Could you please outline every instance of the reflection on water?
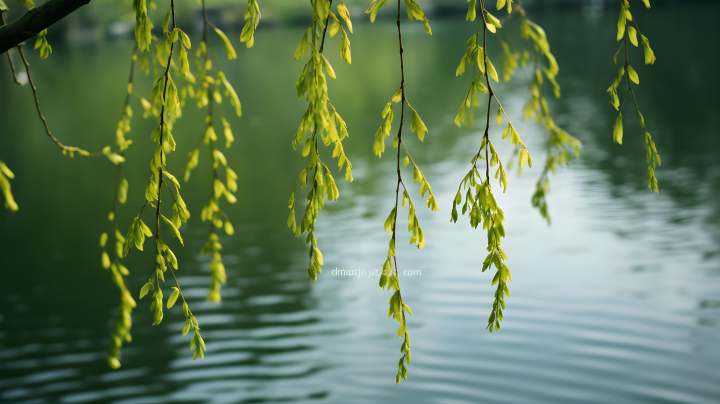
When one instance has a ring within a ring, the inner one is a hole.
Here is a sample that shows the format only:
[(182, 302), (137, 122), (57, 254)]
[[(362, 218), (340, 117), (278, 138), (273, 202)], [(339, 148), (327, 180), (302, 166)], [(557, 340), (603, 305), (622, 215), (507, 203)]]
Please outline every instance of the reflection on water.
[[(334, 51), (329, 56), (340, 79), (330, 85), (331, 96), (351, 129), (346, 149), (355, 168), (353, 185), (340, 184), (341, 200), (327, 205), (316, 233), (325, 256), (325, 271), (314, 284), (306, 280), (304, 243), (285, 229), (285, 203), (302, 160), (288, 145), (304, 106), (294, 99), (293, 83), (299, 66), (291, 60), (299, 29), (266, 30), (257, 35), (257, 45), (225, 68), (244, 101), (244, 118), (233, 122), (238, 142), (226, 155), (239, 175), (239, 202), (230, 209), (237, 234), (223, 239), (228, 279), (220, 305), (203, 301), (209, 286), (208, 258), (198, 254), (208, 231), (194, 216), (184, 228), (186, 248), (175, 247), (180, 263), (179, 279), (203, 329), (208, 350), (205, 361), (192, 361), (180, 332), (184, 320), (179, 312), (170, 309), (161, 325), (153, 327), (146, 300), (134, 311), (133, 341), (123, 347), (123, 368), (112, 372), (104, 362), (118, 292), (100, 265), (97, 235), (105, 229), (114, 168), (102, 161), (63, 158), (43, 136), (27, 87), (17, 88), (2, 79), (0, 157), (17, 173), (12, 189), (21, 208), (17, 213), (0, 212), (0, 400), (4, 403), (318, 402), (379, 403), (548, 402), (716, 403), (720, 393), (720, 297), (719, 138), (708, 111), (718, 109), (718, 77), (713, 72), (718, 27), (709, 20), (719, 9), (709, 5), (691, 15), (697, 30), (681, 38), (664, 28), (690, 11), (658, 7), (643, 15), (644, 31), (651, 32), (658, 59), (656, 66), (637, 69), (644, 82), (637, 95), (665, 165), (658, 171), (661, 195), (646, 191), (643, 138), (628, 122), (625, 146), (614, 145), (609, 134), (614, 115), (603, 90), (612, 78), (613, 17), (569, 12), (534, 16), (547, 31), (562, 69), (563, 98), (552, 103), (557, 123), (584, 141), (583, 158), (552, 177), (549, 201), (553, 224), (549, 229), (529, 203), (537, 173), (527, 169), (498, 200), (508, 216), (506, 248), (514, 278), (502, 333), (490, 336), (484, 329), (491, 299), (490, 278), (479, 271), (484, 254), (483, 235), (464, 224), (448, 224), (450, 202), (478, 142), (479, 128), (457, 129), (451, 121), (469, 80), (452, 75), (473, 27), (458, 28), (453, 21), (436, 21), (432, 38), (409, 29), (405, 45), (409, 96), (430, 130), (425, 142), (411, 145), (441, 204), (441, 213), (418, 212), (427, 237), (427, 248), (398, 247), (400, 269), (421, 270), (420, 275), (402, 277), (403, 292), (415, 316), (409, 321), (414, 353), (408, 380), (398, 387), (393, 384), (399, 345), (392, 322), (385, 317), (388, 294), (377, 287), (377, 278), (332, 277), (331, 269), (376, 270), (382, 263), (388, 237), (380, 230), (394, 191), (393, 161), (371, 156), (372, 135), (380, 123), (380, 112), (397, 81), (392, 25), (365, 25), (353, 42), (353, 66), (342, 65)], [(58, 51), (47, 61), (31, 60), (50, 127), (58, 137), (93, 150), (110, 143), (121, 103), (130, 43), (109, 43), (95, 51)], [(177, 169), (201, 129), (202, 115), (189, 106), (175, 136), (181, 150), (169, 157), (170, 170)], [(139, 163), (127, 167), (131, 190), (118, 216), (127, 221), (140, 203), (147, 167)], [(201, 163), (186, 191), (193, 216), (199, 215), (211, 171)], [(152, 153), (145, 137), (153, 123), (136, 118), (130, 137), (137, 141), (127, 154), (129, 161), (142, 162)], [(519, 113), (528, 93), (520, 73), (516, 82), (497, 86), (507, 110)], [(130, 290), (138, 292), (151, 257), (134, 251), (127, 260)], [(528, 121), (518, 126), (540, 168), (544, 131)], [(669, 77), (685, 93), (686, 103), (665, 87)], [(671, 57), (663, 45), (682, 42)]]

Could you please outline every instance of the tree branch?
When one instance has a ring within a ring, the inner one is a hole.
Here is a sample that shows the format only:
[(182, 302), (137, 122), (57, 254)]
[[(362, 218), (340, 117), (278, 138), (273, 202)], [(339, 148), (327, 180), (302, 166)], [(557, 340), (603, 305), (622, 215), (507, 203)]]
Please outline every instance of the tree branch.
[(4, 53), (15, 46), (28, 39), (60, 20), (82, 6), (89, 3), (91, 0), (49, 0), (41, 5), (27, 11), (18, 19), (6, 25), (0, 27), (0, 54)]

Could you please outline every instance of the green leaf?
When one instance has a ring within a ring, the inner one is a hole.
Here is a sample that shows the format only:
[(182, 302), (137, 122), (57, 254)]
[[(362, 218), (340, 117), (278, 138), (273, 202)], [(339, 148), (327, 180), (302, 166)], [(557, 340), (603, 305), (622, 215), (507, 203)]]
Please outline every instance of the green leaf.
[(175, 288), (173, 289), (175, 289), (168, 299), (167, 304), (167, 308), (169, 309), (174, 305), (178, 298), (180, 294), (180, 290)]
[(180, 189), (180, 185), (177, 179), (171, 174), (167, 171), (163, 171), (163, 176), (168, 178), (169, 179), (170, 179), (177, 189)]
[(308, 45), (308, 34), (310, 30), (310, 28), (308, 28), (304, 33), (297, 48), (296, 49), (294, 56), (296, 61), (299, 61), (307, 51)]
[(182, 43), (185, 48), (190, 49), (191, 47), (191, 42), (187, 34), (179, 28), (174, 28), (180, 33), (181, 37)]
[(180, 70), (181, 74), (192, 83), (196, 81), (194, 77), (190, 72), (190, 68), (189, 63), (187, 57), (187, 52), (184, 47), (181, 47), (179, 60)]
[[(149, 19), (147, 15), (147, 10), (144, 6), (142, 9), (136, 9), (136, 17), (135, 36), (138, 44), (138, 48), (140, 51), (149, 50), (150, 45), (152, 36), (152, 31), (153, 25)], [(144, 5), (144, 1), (140, 3)]]
[(165, 17), (164, 18), (162, 25), (163, 32), (168, 32), (168, 28), (172, 10), (170, 7), (167, 12)]
[(429, 20), (426, 19), (424, 23), (424, 29), (426, 33), (432, 35), (432, 31), (430, 26), (429, 24)]
[(466, 107), (465, 102), (463, 102), (459, 109), (455, 119), (454, 122), (458, 127), (461, 127), (461, 123), (465, 123), (465, 117)]
[(509, 122), (507, 126), (506, 124), (506, 127), (502, 135), (502, 140), (507, 140), (507, 139), (510, 135), (512, 127), (512, 126)]
[(618, 30), (616, 38), (618, 42), (622, 39), (625, 33), (626, 23), (626, 8), (623, 7), (620, 12), (620, 13), (617, 25)]
[(350, 65), (352, 61), (350, 43), (344, 28), (341, 27), (341, 48), (340, 50), (341, 58), (345, 60)]
[(635, 84), (639, 85), (639, 79), (638, 75), (633, 68), (629, 65), (628, 66), (628, 73), (629, 77)]
[(148, 292), (154, 290), (154, 285), (150, 281), (144, 285), (141, 289), (140, 294), (140, 299), (142, 299), (146, 294), (147, 296)]
[(171, 76), (168, 71), (167, 80), (167, 92), (165, 100), (168, 114), (175, 114), (179, 109), (178, 107), (180, 103), (177, 88)]
[(229, 40), (225, 34), (215, 26), (212, 26), (213, 29), (220, 38), (223, 43), (227, 53), (229, 61), (237, 58), (237, 54)]
[(464, 55), (462, 58), (460, 63), (457, 69), (456, 70), (456, 76), (460, 76), (464, 74), (465, 70), (465, 66), (467, 59), (467, 55)]
[[(489, 23), (498, 28), (502, 28), (502, 26), (499, 19), (498, 19), (488, 12), (486, 10), (486, 13)], [(494, 32), (496, 31), (491, 29), (491, 32), (496, 33)]]
[[(235, 107), (236, 114), (238, 117), (242, 116), (241, 104), (238, 96), (236, 92), (222, 71), (218, 72), (218, 77), (222, 82), (226, 89), (226, 96), (230, 95), (230, 101), (231, 105)], [(226, 124), (226, 128), (230, 127)], [(226, 139), (227, 137), (227, 133), (225, 133)]]
[(414, 108), (410, 107), (412, 112), (411, 131), (416, 132), (420, 141), (423, 141), (426, 133), (428, 132), (428, 130), (423, 121), (422, 121)]
[(175, 225), (163, 215), (161, 215), (163, 219), (166, 224), (170, 229), (174, 236), (184, 245), (183, 240), (181, 236), (179, 231)]
[(240, 40), (242, 42), (246, 42), (246, 47), (251, 48), (254, 43), (254, 33), (259, 23), (261, 16), (257, 2), (254, 0), (248, 0), (247, 9), (244, 16), (246, 23), (241, 33)]
[(388, 217), (384, 223), (384, 231), (388, 231), (389, 229), (389, 234), (391, 234), (392, 236), (393, 231), (393, 227), (395, 222), (396, 208), (393, 208), (393, 209)]
[(111, 146), (105, 146), (107, 147), (103, 148), (102, 152), (113, 164), (117, 165), (123, 162), (125, 162), (125, 158), (119, 155), (120, 154), (112, 153), (110, 147)]
[(101, 247), (105, 247), (108, 237), (107, 233), (103, 232), (101, 235), (100, 240), (100, 245)]
[(153, 235), (150, 229), (142, 220), (143, 219), (138, 219), (137, 225), (140, 230), (145, 236), (150, 237)]
[(336, 15), (332, 12), (330, 12), (330, 16), (334, 19), (333, 20), (332, 24), (329, 30), (330, 37), (334, 37), (337, 33), (339, 30), (341, 25), (340, 24), (339, 20)]
[(324, 265), (323, 257), (322, 254), (318, 248), (314, 248), (313, 251), (315, 256), (315, 260), (321, 265)]
[(229, 221), (226, 221), (224, 227), (224, 229), (227, 235), (233, 235), (234, 233), (234, 229), (232, 225)]
[(365, 13), (370, 13), (370, 19), (371, 23), (375, 21), (377, 14), (379, 10), (386, 2), (386, 0), (375, 0), (368, 9)]
[(496, 71), (491, 61), (486, 57), (485, 59), (486, 61), (488, 73), (496, 82), (499, 82), (498, 76)]
[(327, 59), (326, 59), (324, 55), (320, 55), (322, 56), (322, 59), (323, 65), (328, 74), (331, 78), (336, 79), (336, 76), (334, 70)]
[(524, 148), (523, 147), (520, 151), (520, 165), (521, 169), (528, 161), (528, 157), (529, 157), (528, 151)]
[[(102, 264), (103, 268), (107, 269), (110, 268), (111, 264), (111, 262), (107, 252), (103, 251), (102, 256)], [(103, 233), (104, 235), (106, 234), (104, 233)]]
[(622, 117), (622, 113), (620, 113), (614, 125), (613, 132), (613, 141), (619, 144), (622, 144), (623, 134)]
[(128, 182), (126, 178), (122, 178), (118, 190), (118, 200), (121, 204), (125, 203), (127, 199), (127, 195), (128, 187), (129, 187)]
[(349, 12), (348, 8), (341, 2), (337, 7), (338, 13), (340, 16), (345, 22), (347, 26), (350, 33), (353, 33), (352, 23), (350, 19)]
[(635, 28), (631, 26), (630, 26), (626, 29), (628, 29), (628, 35), (631, 42), (635, 47), (638, 47), (637, 32)]
[(474, 21), (476, 17), (476, 0), (469, 0), (470, 6), (468, 7), (468, 11), (466, 15), (466, 21)]
[(649, 41), (644, 35), (641, 35), (641, 36), (643, 43), (645, 60), (645, 64), (653, 64), (656, 60), (655, 54), (654, 53), (652, 49), (650, 48)]

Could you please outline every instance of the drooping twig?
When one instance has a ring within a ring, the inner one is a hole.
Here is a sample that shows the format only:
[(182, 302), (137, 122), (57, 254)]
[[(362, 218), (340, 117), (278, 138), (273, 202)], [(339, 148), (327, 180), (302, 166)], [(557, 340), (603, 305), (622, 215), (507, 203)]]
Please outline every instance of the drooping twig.
[[(10, 68), (12, 73), (13, 79), (15, 84), (20, 85), (22, 84), (17, 78), (15, 67), (10, 53), (9, 50), (6, 53)], [(6, 11), (0, 11), (0, 27), (4, 26), (5, 24), (5, 20), (4, 15)]]
[(23, 44), (19, 44), (17, 48), (24, 64), (30, 85), (33, 93), (38, 114), (44, 125), (48, 137), (63, 151), (72, 153), (77, 152), (82, 155), (87, 156), (97, 156), (103, 154), (100, 152), (90, 153), (77, 147), (71, 146), (67, 146), (61, 143), (57, 138), (53, 136), (49, 129), (46, 118), (43, 115), (41, 111), (37, 93), (37, 89), (34, 84), (30, 71), (29, 64), (26, 59), (23, 50)]

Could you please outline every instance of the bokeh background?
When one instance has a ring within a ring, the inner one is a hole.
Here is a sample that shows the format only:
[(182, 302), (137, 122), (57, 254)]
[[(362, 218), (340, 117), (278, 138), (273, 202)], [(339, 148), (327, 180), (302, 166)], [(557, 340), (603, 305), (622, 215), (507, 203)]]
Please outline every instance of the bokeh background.
[[(561, 69), (562, 98), (549, 100), (557, 124), (584, 142), (581, 157), (551, 177), (550, 227), (529, 203), (543, 163), (547, 130), (531, 121), (521, 121), (522, 109), (529, 96), (530, 71), (519, 71), (511, 82), (494, 86), (533, 155), (535, 167), (512, 177), (507, 193), (497, 197), (507, 216), (505, 248), (513, 275), (502, 332), (490, 335), (485, 328), (492, 301), (491, 274), (480, 271), (485, 254), (485, 233), (471, 229), (464, 218), (449, 224), (452, 199), (480, 142), (482, 127), (457, 128), (452, 120), (472, 78), (453, 75), (477, 24), (464, 21), (466, 2), (424, 2), (434, 33), (426, 36), (420, 24), (403, 21), (407, 95), (430, 130), (423, 143), (407, 135), (408, 146), (432, 185), (442, 211), (419, 210), (427, 247), (397, 246), (400, 269), (420, 270), (419, 276), (401, 276), (404, 297), (415, 315), (408, 321), (414, 355), (407, 381), (394, 385), (401, 340), (394, 338), (397, 324), (386, 317), (388, 293), (377, 287), (377, 278), (332, 277), (332, 269), (376, 270), (383, 264), (388, 238), (381, 226), (394, 203), (395, 177), (393, 156), (375, 157), (371, 147), (383, 107), (399, 83), (396, 28), (389, 14), (370, 25), (362, 2), (348, 0), (354, 24), (351, 66), (339, 60), (339, 37), (331, 38), (324, 49), (339, 78), (329, 83), (330, 97), (350, 128), (344, 147), (354, 166), (354, 183), (339, 182), (340, 200), (325, 205), (316, 234), (326, 262), (316, 283), (307, 280), (305, 242), (286, 229), (287, 199), (305, 160), (289, 146), (306, 104), (297, 100), (293, 84), (302, 67), (292, 56), (309, 18), (309, 4), (276, 0), (259, 2), (263, 16), (251, 50), (238, 43), (244, 3), (210, 0), (210, 19), (227, 32), (240, 56), (221, 65), (243, 101), (243, 118), (229, 117), (237, 140), (225, 154), (239, 177), (238, 203), (225, 208), (235, 226), (235, 236), (221, 236), (228, 279), (221, 304), (204, 301), (210, 282), (207, 256), (199, 255), (209, 227), (198, 219), (211, 187), (212, 172), (204, 155), (182, 192), (193, 216), (182, 229), (185, 246), (171, 244), (180, 262), (179, 281), (201, 325), (207, 346), (206, 359), (193, 362), (187, 348), (190, 338), (179, 335), (185, 318), (178, 307), (166, 312), (163, 324), (153, 327), (148, 299), (140, 300), (133, 316), (132, 342), (124, 344), (121, 370), (111, 370), (105, 361), (119, 294), (100, 262), (99, 234), (108, 230), (115, 168), (104, 159), (64, 157), (43, 133), (29, 86), (14, 86), (4, 55), (0, 68), (0, 157), (17, 175), (11, 186), (20, 211), (0, 210), (0, 402), (7, 403), (593, 403), (716, 403), (720, 402), (720, 140), (717, 134), (719, 7), (716, 2), (654, 1), (651, 11), (632, 1), (633, 12), (659, 59), (654, 66), (643, 66), (641, 50), (631, 49), (631, 62), (639, 73), (638, 101), (664, 164), (657, 172), (660, 195), (647, 190), (644, 138), (633, 112), (626, 111), (624, 145), (612, 143), (612, 127), (616, 114), (605, 91), (615, 74), (617, 4), (603, 1), (526, 1), (528, 17), (545, 28)], [(44, 113), (54, 134), (64, 142), (94, 151), (114, 142), (114, 129), (121, 112), (132, 45), (133, 15), (128, 1), (97, 0), (49, 29), (53, 53), (46, 61), (27, 48)], [(117, 211), (125, 229), (143, 201), (155, 123), (141, 117), (139, 104), (135, 104), (125, 173), (130, 183), (128, 202)], [(180, 149), (168, 157), (168, 169), (177, 174), (204, 127), (204, 111), (188, 105), (173, 133)], [(153, 261), (152, 253), (134, 250), (124, 262), (131, 272), (126, 283), (136, 297)], [(178, 23), (199, 43), (199, 7), (193, 1), (177, 1)], [(136, 74), (136, 90), (149, 94), (151, 78)], [(487, 51), (496, 59), (501, 47), (490, 37)], [(509, 145), (496, 140), (502, 158), (511, 156)], [(151, 14), (159, 28), (166, 4)], [(516, 20), (505, 27), (519, 42)], [(492, 124), (490, 136), (499, 137), (502, 129)], [(11, 21), (23, 10), (15, 3)]]

